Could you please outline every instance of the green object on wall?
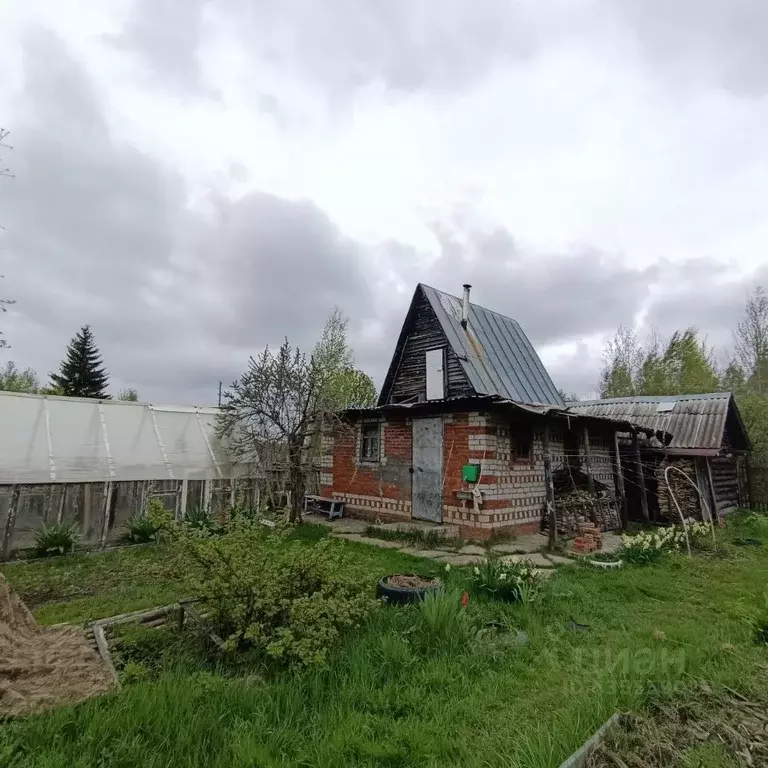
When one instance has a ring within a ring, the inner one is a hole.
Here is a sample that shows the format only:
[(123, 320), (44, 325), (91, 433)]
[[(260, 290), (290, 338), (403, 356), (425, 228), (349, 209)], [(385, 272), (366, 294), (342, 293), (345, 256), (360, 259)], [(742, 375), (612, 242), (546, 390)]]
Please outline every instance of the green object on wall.
[(475, 464), (465, 464), (462, 469), (462, 477), (465, 482), (477, 482), (479, 475), (479, 465)]

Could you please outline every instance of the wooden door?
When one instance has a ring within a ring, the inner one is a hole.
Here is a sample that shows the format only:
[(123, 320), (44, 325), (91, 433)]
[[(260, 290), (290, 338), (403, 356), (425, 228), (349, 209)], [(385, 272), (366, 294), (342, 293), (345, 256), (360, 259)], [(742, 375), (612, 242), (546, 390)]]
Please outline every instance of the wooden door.
[(442, 474), (443, 452), (443, 425), (442, 418), (428, 418), (413, 420), (413, 470), (412, 493), (412, 518), (442, 523)]

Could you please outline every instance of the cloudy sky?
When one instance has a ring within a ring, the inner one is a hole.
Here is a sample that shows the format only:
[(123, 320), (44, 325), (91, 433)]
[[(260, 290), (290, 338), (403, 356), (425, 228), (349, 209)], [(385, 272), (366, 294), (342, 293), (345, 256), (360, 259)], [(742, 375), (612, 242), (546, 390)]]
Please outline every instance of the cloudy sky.
[(310, 348), (334, 303), (347, 313), (358, 361), (380, 384), (411, 294), (419, 280), (456, 294), (471, 281), (475, 301), (519, 320), (559, 386), (587, 395), (594, 389), (602, 345), (620, 323), (666, 331), (693, 323), (724, 350), (751, 286), (768, 283), (768, 4), (762, 0), (539, 0), (332, 0), (5, 0), (0, 5), (0, 126), (10, 129), (13, 149), (0, 159), (16, 176), (0, 180), (0, 293), (18, 301), (1, 323), (11, 347), (0, 355), (44, 374), (56, 367), (72, 334), (90, 322), (112, 377), (112, 388), (136, 387), (144, 400), (203, 403), (215, 402), (218, 380), (232, 381), (251, 355), (284, 338)]

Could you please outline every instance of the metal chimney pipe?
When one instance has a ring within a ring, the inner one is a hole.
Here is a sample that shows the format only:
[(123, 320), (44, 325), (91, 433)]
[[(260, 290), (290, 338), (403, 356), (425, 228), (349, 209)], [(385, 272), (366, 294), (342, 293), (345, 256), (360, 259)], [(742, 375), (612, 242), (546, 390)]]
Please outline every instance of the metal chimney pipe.
[(470, 294), (471, 284), (463, 284), (463, 296), (461, 325), (466, 330), (468, 322), (470, 303)]

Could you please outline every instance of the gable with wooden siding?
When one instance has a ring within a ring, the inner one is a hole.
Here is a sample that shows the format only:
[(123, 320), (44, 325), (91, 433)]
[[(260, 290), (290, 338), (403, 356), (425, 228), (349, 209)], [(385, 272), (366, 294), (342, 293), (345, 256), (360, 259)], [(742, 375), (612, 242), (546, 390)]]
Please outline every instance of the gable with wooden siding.
[(379, 405), (434, 399), (434, 389), (428, 394), (427, 377), (436, 372), (427, 365), (435, 356), (426, 353), (443, 348), (442, 369), (442, 397), (449, 398), (482, 395), (494, 395), (520, 403), (564, 406), (563, 401), (537, 354), (517, 322), (503, 315), (470, 303), (466, 325), (462, 323), (462, 302), (456, 297), (425, 285), (418, 284), (398, 340), (379, 400)]

